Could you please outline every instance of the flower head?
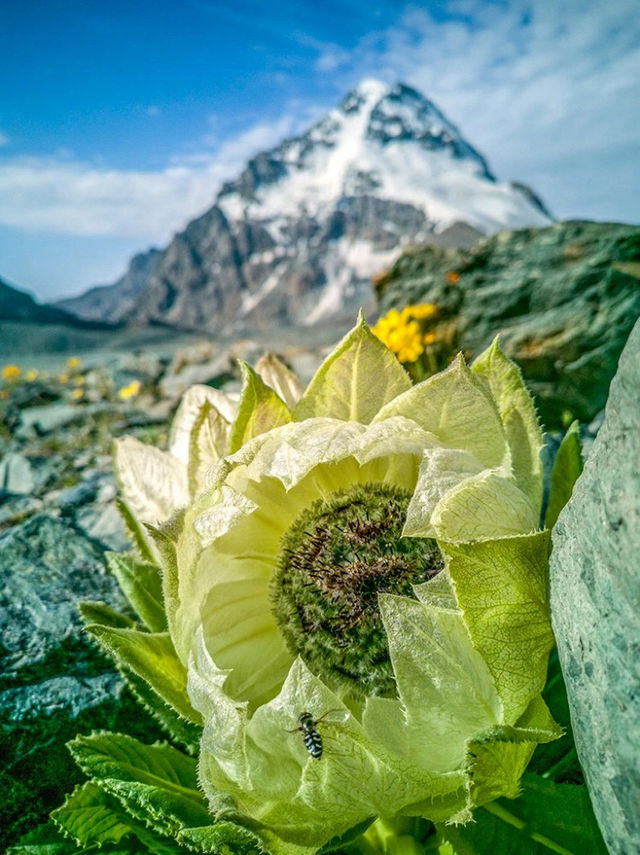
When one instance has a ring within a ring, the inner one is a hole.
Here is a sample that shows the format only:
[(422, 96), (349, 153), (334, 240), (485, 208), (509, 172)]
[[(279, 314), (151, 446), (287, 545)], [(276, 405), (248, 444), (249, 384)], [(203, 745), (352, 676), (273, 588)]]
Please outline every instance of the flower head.
[(372, 329), (373, 334), (386, 344), (392, 352), (396, 354), (400, 362), (405, 363), (415, 362), (423, 352), (423, 346), (420, 325), (416, 322), (417, 318), (427, 317), (427, 315), (411, 314), (407, 309), (419, 307), (407, 307), (402, 312), (392, 309), (383, 317), (378, 322)]
[(15, 381), (20, 377), (21, 373), (21, 369), (18, 365), (12, 364), (8, 364), (3, 367), (2, 372), (2, 379), (6, 381)]
[[(291, 373), (273, 357), (244, 373), (244, 386), (238, 403), (207, 387), (189, 389), (179, 409), (165, 453), (126, 437), (116, 443), (116, 461), (126, 519), (144, 556), (162, 564), (164, 605), (175, 679), (168, 685), (166, 660), (158, 671), (140, 664), (139, 647), (131, 664), (179, 714), (203, 724), (199, 779), (216, 817), (229, 808), (276, 853), (309, 853), (378, 815), (421, 816), (434, 821), (467, 821), (475, 805), (518, 792), (518, 782), (536, 744), (559, 735), (541, 696), (552, 639), (546, 603), (547, 532), (539, 531), (541, 494), (540, 432), (532, 402), (515, 367), (494, 343), (469, 369), (462, 359), (414, 387), (398, 361), (361, 320), (323, 364), (304, 393)], [(297, 731), (304, 712), (325, 741), (319, 763)]]
[(138, 396), (142, 387), (140, 380), (134, 380), (118, 390), (118, 398), (123, 401), (125, 401)]

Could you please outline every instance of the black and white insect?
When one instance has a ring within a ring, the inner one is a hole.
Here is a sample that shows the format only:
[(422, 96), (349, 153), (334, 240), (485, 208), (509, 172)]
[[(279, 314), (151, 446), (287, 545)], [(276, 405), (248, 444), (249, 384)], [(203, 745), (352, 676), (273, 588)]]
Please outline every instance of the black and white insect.
[(322, 737), (316, 726), (330, 715), (341, 714), (333, 719), (336, 721), (345, 721), (349, 718), (350, 714), (348, 710), (330, 710), (318, 718), (314, 718), (311, 713), (305, 711), (300, 714), (298, 718), (298, 726), (286, 732), (292, 733), (297, 732), (302, 732), (305, 747), (310, 756), (316, 760), (320, 760), (323, 754), (323, 742)]

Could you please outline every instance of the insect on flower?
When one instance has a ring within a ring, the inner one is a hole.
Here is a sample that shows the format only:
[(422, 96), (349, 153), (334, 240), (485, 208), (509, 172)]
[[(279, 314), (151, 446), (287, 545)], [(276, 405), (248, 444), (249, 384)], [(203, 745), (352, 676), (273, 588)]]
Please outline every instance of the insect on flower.
[(345, 722), (350, 716), (350, 711), (337, 709), (328, 711), (318, 718), (314, 719), (310, 712), (305, 711), (300, 714), (298, 720), (299, 723), (297, 727), (286, 732), (292, 733), (297, 732), (302, 732), (305, 747), (311, 757), (318, 760), (321, 759), (323, 752), (323, 744), (322, 737), (316, 726), (330, 715), (337, 713), (341, 714), (333, 720), (337, 722)]

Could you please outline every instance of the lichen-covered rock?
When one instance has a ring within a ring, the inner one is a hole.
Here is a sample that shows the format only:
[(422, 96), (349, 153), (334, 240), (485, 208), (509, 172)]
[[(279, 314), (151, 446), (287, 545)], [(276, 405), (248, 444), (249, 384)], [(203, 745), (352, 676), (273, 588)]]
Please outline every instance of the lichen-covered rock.
[(3, 633), (0, 648), (0, 794), (0, 849), (42, 820), (59, 803), (79, 775), (64, 743), (75, 736), (98, 728), (123, 729), (148, 737), (158, 731), (129, 695), (119, 675), (83, 634), (76, 604), (83, 599), (101, 599), (120, 609), (125, 603), (114, 579), (104, 569), (101, 548), (66, 522), (41, 514), (9, 530), (0, 539), (0, 624)]
[(549, 227), (506, 231), (477, 243), (469, 251), (428, 247), (407, 250), (388, 272), (374, 281), (382, 309), (400, 308), (409, 303), (430, 302), (439, 306), (443, 320), (456, 323), (459, 345), (473, 357), (483, 350), (499, 332), (503, 349), (520, 364), (529, 387), (535, 393), (541, 417), (548, 427), (558, 426), (569, 415), (589, 422), (604, 405), (621, 350), (640, 310), (640, 226), (575, 221), (557, 223)]
[(602, 833), (612, 855), (627, 855), (640, 849), (640, 587), (640, 322), (630, 336), (613, 383), (603, 423), (582, 474), (554, 529), (551, 565), (551, 601), (553, 621), (571, 709), (574, 736)]

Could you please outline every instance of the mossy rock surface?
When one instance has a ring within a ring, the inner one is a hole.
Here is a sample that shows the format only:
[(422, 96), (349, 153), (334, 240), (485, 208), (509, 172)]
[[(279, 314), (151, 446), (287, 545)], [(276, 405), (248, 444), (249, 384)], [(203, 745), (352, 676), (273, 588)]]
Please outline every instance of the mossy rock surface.
[(550, 567), (552, 616), (570, 704), (573, 734), (603, 836), (612, 855), (640, 852), (640, 484), (640, 321), (635, 327), (621, 356), (619, 368), (613, 381), (603, 423), (572, 496), (559, 517), (553, 535), (553, 548)]
[(409, 303), (430, 302), (440, 307), (443, 316), (456, 322), (460, 346), (472, 357), (482, 351), (499, 332), (504, 350), (521, 365), (527, 383), (536, 396), (540, 414), (547, 427), (555, 427), (573, 416), (587, 423), (603, 408), (622, 348), (640, 312), (640, 226), (572, 221), (545, 227), (502, 232), (475, 244), (471, 249), (414, 248), (406, 251), (389, 271), (376, 279), (375, 285), (382, 309), (400, 308)]
[(118, 609), (126, 606), (114, 579), (104, 569), (102, 548), (67, 522), (41, 513), (14, 527), (0, 537), (0, 625), (3, 629), (0, 650), (0, 850), (43, 820), (82, 777), (65, 746), (66, 740), (95, 729), (125, 730), (147, 740), (160, 735), (156, 726), (132, 699), (118, 674), (83, 632), (76, 604), (83, 599), (102, 599)]

